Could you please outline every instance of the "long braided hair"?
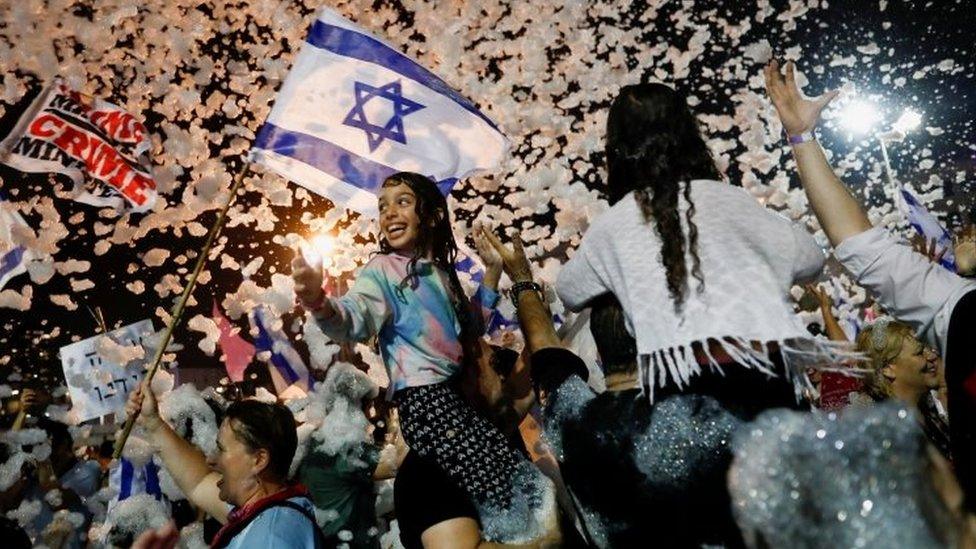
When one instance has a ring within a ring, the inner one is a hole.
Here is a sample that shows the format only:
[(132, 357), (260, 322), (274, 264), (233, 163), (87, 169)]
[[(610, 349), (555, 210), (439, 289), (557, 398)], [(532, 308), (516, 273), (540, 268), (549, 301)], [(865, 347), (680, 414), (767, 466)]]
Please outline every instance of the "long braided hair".
[[(699, 282), (698, 291), (702, 291), (704, 284), (698, 252), (698, 229), (693, 220), (695, 206), (691, 199), (689, 182), (694, 179), (720, 179), (720, 173), (702, 136), (697, 122), (682, 94), (663, 84), (645, 83), (623, 87), (611, 106), (608, 117), (606, 154), (610, 203), (614, 204), (632, 191), (646, 221), (653, 224), (661, 243), (661, 260), (665, 269), (667, 286), (676, 310), (680, 312), (685, 301), (688, 285), (688, 272), (685, 255), (690, 254), (692, 262), (691, 274)], [(688, 232), (687, 239), (682, 230), (678, 205), (679, 193), (689, 205), (685, 215)]]
[[(419, 276), (417, 265), (418, 261), (425, 258), (429, 252), (433, 264), (440, 268), (447, 274), (451, 293), (450, 299), (461, 328), (459, 337), (464, 355), (463, 360), (468, 363), (480, 354), (480, 347), (477, 343), (477, 332), (473, 316), (455, 268), (458, 250), (451, 227), (446, 198), (434, 182), (425, 176), (411, 172), (398, 172), (388, 177), (383, 183), (382, 187), (392, 187), (403, 184), (408, 186), (416, 196), (415, 211), (422, 225), (407, 268), (407, 275), (400, 283), (400, 288), (415, 284)], [(390, 253), (395, 251), (386, 239), (381, 236), (379, 244), (381, 253)]]

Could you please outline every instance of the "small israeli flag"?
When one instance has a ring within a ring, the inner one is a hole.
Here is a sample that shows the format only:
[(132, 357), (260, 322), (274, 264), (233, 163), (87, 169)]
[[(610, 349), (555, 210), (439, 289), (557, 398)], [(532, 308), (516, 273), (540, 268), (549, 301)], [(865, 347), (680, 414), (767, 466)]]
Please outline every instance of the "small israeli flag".
[(0, 291), (10, 279), (26, 271), (27, 264), (33, 254), (25, 247), (16, 243), (18, 241), (14, 237), (14, 232), (20, 230), (30, 231), (29, 227), (17, 210), (7, 201), (5, 195), (0, 190)]
[(498, 165), (507, 152), (508, 142), (491, 120), (442, 80), (388, 44), (376, 38), (327, 8), (321, 9), (264, 125), (259, 131), (251, 151), (251, 159), (343, 207), (374, 217), (378, 214), (376, 195), (386, 177), (400, 171), (411, 171), (432, 177), (446, 194), (460, 177)]
[(905, 214), (910, 224), (926, 241), (926, 245), (935, 239), (938, 251), (946, 250), (940, 261), (941, 265), (952, 272), (956, 271), (953, 249), (953, 239), (951, 234), (918, 200), (913, 194), (904, 188), (900, 188), (900, 192), (902, 196), (902, 206)]
[[(298, 384), (305, 392), (312, 388), (313, 382), (306, 365), (289, 341), (286, 335), (272, 327), (269, 322), (266, 309), (262, 306), (257, 306), (251, 314), (250, 319), (257, 333), (253, 343), (258, 352), (267, 352), (269, 362), (277, 371), (286, 385)], [(276, 388), (279, 392), (285, 388)]]

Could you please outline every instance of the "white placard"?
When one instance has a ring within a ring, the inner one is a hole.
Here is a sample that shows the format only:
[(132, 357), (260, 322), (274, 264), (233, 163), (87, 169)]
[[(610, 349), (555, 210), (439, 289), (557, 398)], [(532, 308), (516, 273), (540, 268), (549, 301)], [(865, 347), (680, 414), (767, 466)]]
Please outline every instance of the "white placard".
[[(132, 361), (125, 367), (108, 361), (98, 354), (96, 347), (98, 341), (107, 335), (102, 334), (62, 347), (60, 353), (64, 375), (72, 402), (69, 417), (75, 424), (112, 413), (121, 411), (124, 407), (130, 391), (138, 386), (143, 377), (146, 364), (151, 358), (149, 350), (145, 358)], [(154, 330), (151, 320), (147, 319), (109, 332), (107, 336), (117, 344), (125, 346), (141, 345), (144, 339), (152, 335)]]

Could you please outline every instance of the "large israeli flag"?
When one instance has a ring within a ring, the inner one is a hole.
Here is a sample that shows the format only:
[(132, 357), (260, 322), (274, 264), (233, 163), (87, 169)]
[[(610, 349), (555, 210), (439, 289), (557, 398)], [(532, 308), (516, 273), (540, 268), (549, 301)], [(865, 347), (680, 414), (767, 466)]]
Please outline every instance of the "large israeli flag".
[(252, 160), (327, 198), (339, 205), (374, 217), (377, 213), (376, 194), (385, 178), (399, 171), (415, 171), (436, 180), (445, 195), (457, 180), (473, 172), (495, 167), (507, 152), (508, 142), (491, 120), (438, 77), (392, 47), (326, 8), (320, 11), (266, 121), (258, 133), (251, 152)]

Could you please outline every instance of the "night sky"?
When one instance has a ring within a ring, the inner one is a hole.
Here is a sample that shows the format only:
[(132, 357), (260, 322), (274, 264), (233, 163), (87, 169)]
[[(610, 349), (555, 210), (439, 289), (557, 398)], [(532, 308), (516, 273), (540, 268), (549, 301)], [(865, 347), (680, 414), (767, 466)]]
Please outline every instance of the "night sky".
[[(684, 50), (692, 33), (670, 14), (693, 12), (696, 23), (714, 28), (704, 52), (690, 60), (689, 73), (676, 84), (699, 100), (695, 112), (733, 116), (737, 103), (734, 98), (761, 69), (756, 63), (739, 63), (745, 45), (765, 38), (779, 55), (802, 45), (800, 67), (810, 80), (809, 94), (852, 83), (861, 97), (875, 100), (889, 125), (907, 107), (923, 113), (923, 128), (892, 148), (893, 166), (900, 179), (922, 192), (941, 187), (945, 197), (929, 199), (929, 206), (955, 228), (973, 216), (973, 177), (976, 166), (973, 33), (976, 10), (965, 2), (830, 2), (797, 19), (796, 30), (785, 30), (774, 14), (789, 7), (788, 2), (772, 2), (774, 15), (758, 20), (756, 2), (692, 2), (692, 9), (664, 5), (648, 23), (644, 4), (624, 2), (618, 10), (590, 10), (584, 23), (594, 30), (596, 46), (609, 37), (608, 27), (639, 37), (638, 44), (669, 44)], [(26, 175), (0, 165), (0, 188), (20, 207), (29, 224), (37, 228), (42, 217), (28, 204), (39, 197), (50, 197), (69, 233), (61, 242), (55, 261), (74, 259), (91, 262), (88, 272), (55, 275), (45, 284), (33, 284), (26, 274), (11, 280), (4, 289), (22, 292), (31, 285), (33, 294), (29, 311), (0, 308), (0, 382), (19, 386), (18, 376), (35, 376), (48, 387), (62, 383), (58, 348), (96, 333), (97, 326), (88, 309), (100, 308), (110, 328), (149, 318), (162, 327), (156, 308), (171, 309), (179, 292), (162, 297), (153, 288), (168, 275), (187, 276), (204, 241), (181, 222), (95, 254), (99, 225), (112, 227), (113, 214), (57, 196), (69, 180), (36, 174)], [(270, 175), (251, 182), (237, 198), (231, 225), (224, 230), (217, 250), (244, 265), (260, 255), (265, 261), (250, 280), (267, 287), (274, 273), (288, 272), (289, 249), (272, 239), (291, 233), (306, 234), (313, 219), (326, 215), (333, 205), (319, 196), (299, 192), (290, 206), (270, 204), (266, 181), (280, 179)], [(246, 111), (237, 118), (206, 102), (212, 92), (229, 93), (230, 75), (198, 88), (204, 108), (181, 120), (163, 115), (162, 99), (147, 97), (147, 107), (137, 114), (161, 144), (164, 121), (188, 129), (190, 120), (210, 134), (209, 154), (228, 166), (219, 179), (225, 189), (231, 175), (241, 168), (241, 138), (225, 133), (229, 124), (255, 128), (264, 119)], [(512, 211), (516, 227), (555, 230), (565, 206), (553, 207), (546, 203), (561, 194), (553, 187), (534, 195), (545, 204), (533, 211), (516, 210), (505, 200), (527, 180), (518, 169), (500, 169), (497, 174), (459, 183), (451, 196), (460, 204), (483, 201), (455, 212), (463, 224), (490, 208)], [(883, 203), (877, 142), (868, 138), (851, 139), (831, 122), (820, 133), (824, 146), (834, 152), (834, 161), (849, 163), (844, 180), (875, 207)], [(238, 61), (257, 70), (258, 64), (241, 45), (283, 40), (272, 26), (233, 21), (202, 35), (196, 55), (208, 56), (226, 66)], [(356, 16), (363, 8), (392, 12), (387, 25), (399, 30), (385, 36), (399, 45), (427, 41), (430, 26), (414, 27), (417, 11), (433, 9), (423, 4), (361, 3), (344, 3), (337, 9), (366, 27), (367, 21)], [(95, 74), (104, 99), (124, 105), (131, 72), (126, 67), (147, 53), (122, 28), (113, 47), (126, 53), (118, 62)], [(209, 313), (212, 302), (238, 290), (242, 280), (240, 269), (222, 268), (219, 254), (208, 264), (209, 279), (193, 293), (196, 303), (183, 318)], [(0, 79), (27, 82), (27, 94), (10, 96), (0, 123), (0, 135), (6, 135), (40, 87), (42, 80), (5, 55), (0, 55)], [(515, 164), (529, 170), (560, 156), (559, 145), (538, 146), (532, 138), (543, 132), (523, 123), (521, 132), (510, 135)], [(176, 333), (179, 368), (222, 369), (217, 358), (204, 355), (195, 345), (202, 335), (183, 326)], [(591, 154), (574, 159), (571, 181), (602, 194), (602, 157), (599, 146)], [(596, 94), (594, 99), (561, 109), (561, 114), (578, 119), (571, 130), (594, 133), (602, 141), (602, 128), (583, 123), (589, 114), (607, 109), (609, 95)], [(62, 35), (70, 35), (72, 18), (94, 20), (101, 15), (81, 0), (62, 11), (38, 10), (36, 18), (63, 18)], [(476, 78), (504, 86), (512, 52), (493, 52)], [(671, 65), (641, 64), (635, 48), (625, 47), (628, 82), (671, 70)], [(552, 70), (581, 60), (558, 36), (549, 43), (546, 54)], [(173, 206), (179, 205), (197, 167), (190, 165), (177, 174), (172, 190), (160, 197)], [(533, 82), (514, 80), (508, 92), (529, 110), (538, 96)], [(55, 42), (60, 62), (80, 54), (81, 44), (62, 37)], [(170, 250), (170, 257), (159, 267), (144, 267), (141, 256), (155, 247)], [(565, 260), (566, 245), (536, 249), (536, 260)], [(251, 207), (271, 212), (277, 220), (269, 228), (245, 217)], [(510, 14), (502, 38), (521, 45), (527, 31), (520, 33)], [(785, 153), (767, 177), (786, 172), (794, 189), (798, 184)], [(11, 8), (1, 8), (0, 37), (12, 41)], [(747, 36), (732, 41), (722, 29), (750, 20)], [(726, 131), (705, 130), (708, 136), (735, 140), (740, 134), (741, 120)], [(220, 199), (190, 221), (209, 228)], [(737, 147), (726, 173), (732, 183), (742, 180), (743, 168), (736, 159)], [(69, 294), (78, 306), (74, 311), (51, 302), (50, 295)], [(318, 3), (295, 6), (307, 29)], [(196, 69), (184, 65), (167, 75), (178, 83), (191, 77)], [(91, 279), (95, 287), (75, 293), (70, 279)], [(452, 83), (466, 81), (443, 67), (429, 67)], [(188, 8), (201, 18), (215, 17), (213, 8)], [(158, 164), (172, 165), (163, 146), (154, 156)], [(143, 280), (146, 291), (136, 295), (125, 286)], [(857, 49), (874, 42), (881, 53), (867, 55)], [(237, 4), (244, 18), (260, 2)], [(463, 89), (459, 90), (486, 109), (485, 98)], [(585, 86), (583, 81), (570, 83), (562, 98)], [(255, 79), (260, 87), (281, 85), (260, 75)], [(285, 316), (285, 327), (298, 334), (293, 316)], [(955, 61), (951, 69), (938, 68), (947, 58)], [(719, 67), (739, 67), (742, 72), (710, 70)], [(593, 59), (608, 59), (594, 45)], [(464, 43), (461, 48), (476, 48), (477, 39)], [(299, 44), (282, 43), (286, 54)], [(153, 55), (169, 46), (160, 40)], [(235, 320), (246, 331), (248, 322), (242, 317)], [(130, 216), (128, 223), (136, 226), (140, 216)], [(849, 65), (836, 60), (855, 56)], [(249, 99), (247, 90), (233, 97)], [(77, 224), (67, 221), (81, 212)], [(501, 3), (511, 13), (515, 4)]]

